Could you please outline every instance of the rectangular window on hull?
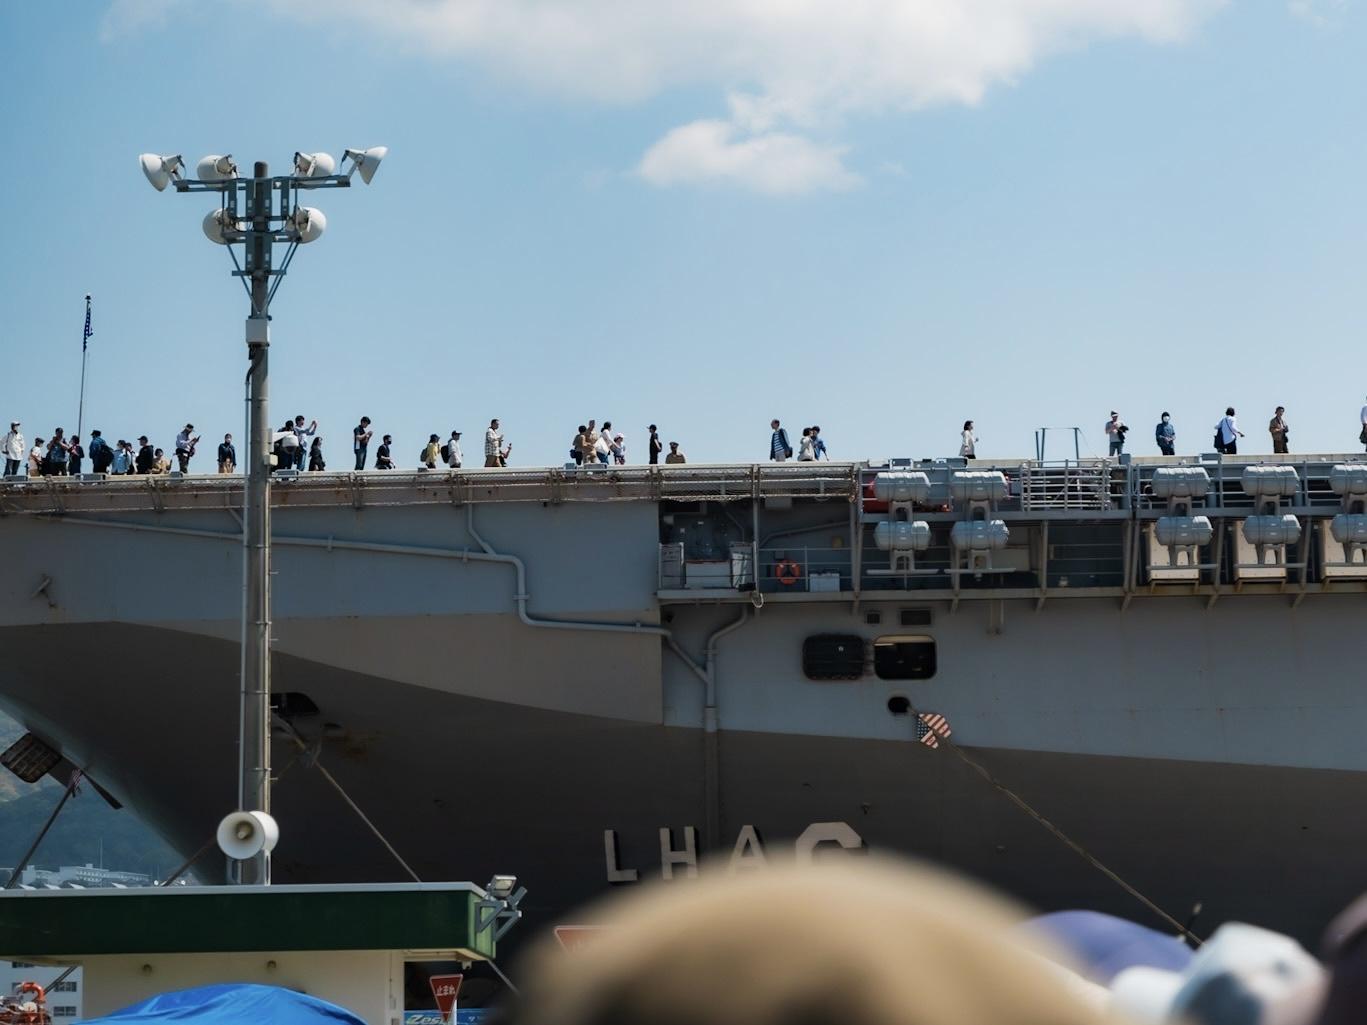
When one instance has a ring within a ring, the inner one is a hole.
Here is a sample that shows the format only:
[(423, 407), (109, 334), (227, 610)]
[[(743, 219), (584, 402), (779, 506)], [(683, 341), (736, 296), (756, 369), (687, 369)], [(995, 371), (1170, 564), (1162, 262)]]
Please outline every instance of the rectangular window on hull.
[(930, 636), (905, 635), (881, 637), (874, 641), (874, 666), (876, 675), (881, 679), (895, 680), (920, 679), (930, 679), (936, 674), (936, 643)]
[(805, 676), (814, 680), (857, 680), (865, 674), (865, 641), (859, 635), (825, 634), (806, 638), (803, 644), (803, 668)]

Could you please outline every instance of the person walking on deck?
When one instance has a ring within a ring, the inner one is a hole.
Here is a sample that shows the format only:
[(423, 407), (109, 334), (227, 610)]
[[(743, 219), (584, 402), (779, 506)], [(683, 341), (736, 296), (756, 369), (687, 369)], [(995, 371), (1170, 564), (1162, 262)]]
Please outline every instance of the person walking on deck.
[(307, 470), (313, 472), (321, 472), (326, 470), (326, 465), (322, 449), (322, 438), (318, 436), (314, 436), (309, 451)]
[(1215, 439), (1217, 450), (1220, 454), (1233, 455), (1237, 454), (1237, 439), (1244, 436), (1237, 428), (1235, 408), (1227, 407), (1225, 415), (1219, 422), (1216, 428)]
[(461, 469), (463, 462), (463, 454), (460, 442), (462, 435), (460, 431), (453, 430), (444, 451), (444, 460), (450, 469)]
[(771, 443), (769, 456), (770, 460), (781, 463), (792, 457), (793, 453), (786, 431), (781, 425), (779, 419), (772, 419), (771, 424)]
[(657, 427), (654, 423), (649, 425), (648, 460), (648, 465), (657, 465), (664, 446), (659, 436)]
[(394, 469), (394, 465), (391, 452), (392, 442), (392, 436), (387, 434), (382, 437), (382, 443), (377, 450), (377, 455), (374, 468), (378, 470), (389, 470)]
[(959, 455), (966, 460), (974, 460), (975, 454), (976, 438), (974, 434), (974, 421), (966, 420), (963, 425)]
[(829, 462), (829, 457), (824, 440), (820, 436), (821, 427), (818, 425), (813, 425), (811, 429), (811, 434), (813, 446), (813, 458), (818, 461), (824, 458)]

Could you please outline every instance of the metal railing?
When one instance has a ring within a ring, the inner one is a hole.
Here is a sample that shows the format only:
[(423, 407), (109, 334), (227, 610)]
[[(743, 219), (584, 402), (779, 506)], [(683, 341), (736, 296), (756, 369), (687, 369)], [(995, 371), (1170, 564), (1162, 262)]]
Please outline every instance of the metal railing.
[(1112, 464), (1109, 460), (1098, 459), (1057, 463), (1023, 463), (1018, 468), (1020, 507), (1023, 512), (1050, 510), (1104, 510), (1111, 507), (1113, 500), (1111, 492)]

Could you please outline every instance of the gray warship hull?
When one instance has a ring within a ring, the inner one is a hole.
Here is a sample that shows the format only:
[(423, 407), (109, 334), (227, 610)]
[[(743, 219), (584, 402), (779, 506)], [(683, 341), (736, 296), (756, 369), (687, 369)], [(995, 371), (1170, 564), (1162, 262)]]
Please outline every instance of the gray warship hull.
[[(1367, 887), (1356, 808), (1367, 766), (1361, 647), (1364, 583), (1318, 525), (1343, 504), (1311, 484), (1328, 461), (1298, 466), (1306, 493), (1289, 504), (1306, 528), (1277, 573), (1243, 555), (1237, 527), (1251, 510), (1217, 480), (1207, 511), (1226, 520), (1193, 579), (1165, 580), (1140, 467), (1099, 464), (1055, 497), (1030, 501), (1032, 467), (1011, 466), (1001, 511), (1011, 535), (996, 564), (958, 564), (950, 545), (928, 547), (915, 571), (895, 574), (869, 537), (889, 515), (865, 494), (878, 469), (852, 465), (599, 473), (485, 471), (450, 475), (324, 475), (275, 487), (275, 691), (284, 696), (274, 750), (279, 882), (407, 879), (406, 871), (313, 766), (321, 762), (414, 871), (425, 880), (519, 874), (533, 925), (572, 922), (575, 906), (610, 887), (856, 847), (926, 856), (992, 882), (1038, 907), (1095, 906), (1147, 920), (1144, 909), (1044, 826), (1043, 817), (1179, 919), (1200, 902), (1205, 924), (1241, 917), (1312, 939), (1336, 910)], [(234, 482), (192, 479), (13, 485), (3, 497), (0, 700), (9, 712), (189, 853), (201, 849), (235, 801), (241, 554)], [(829, 635), (860, 639), (870, 656), (858, 678), (812, 678), (805, 644)], [(916, 710), (944, 714), (962, 751), (1039, 813), (1027, 815), (948, 747), (917, 743)], [(883, 664), (877, 646), (903, 642), (933, 657), (906, 670)], [(960, 518), (954, 501), (923, 512), (937, 542)], [(787, 560), (800, 568), (795, 583), (777, 570)]]

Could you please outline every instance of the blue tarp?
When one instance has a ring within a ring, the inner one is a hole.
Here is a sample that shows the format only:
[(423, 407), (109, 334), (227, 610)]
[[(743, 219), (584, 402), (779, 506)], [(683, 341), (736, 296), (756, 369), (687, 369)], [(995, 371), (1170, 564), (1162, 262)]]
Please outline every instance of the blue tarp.
[(1103, 986), (1108, 985), (1115, 975), (1129, 967), (1144, 965), (1176, 972), (1183, 972), (1194, 953), (1178, 938), (1111, 915), (1086, 910), (1072, 910), (1040, 915), (1024, 925), (1025, 930), (1047, 937), (1074, 957), (1086, 977)]
[(86, 1025), (166, 1025), (173, 1022), (193, 1023), (197, 1025), (367, 1025), (359, 1016), (343, 1008), (317, 998), (279, 987), (250, 984), (219, 984), (161, 994), (98, 1019), (86, 1019)]

